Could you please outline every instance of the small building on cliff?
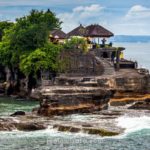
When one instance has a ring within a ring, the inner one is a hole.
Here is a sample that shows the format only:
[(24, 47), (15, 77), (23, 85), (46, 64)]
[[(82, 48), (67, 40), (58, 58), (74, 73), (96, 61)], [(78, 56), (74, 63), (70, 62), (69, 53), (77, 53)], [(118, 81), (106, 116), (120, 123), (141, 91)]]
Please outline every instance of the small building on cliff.
[(89, 51), (93, 51), (95, 55), (102, 59), (106, 59), (112, 63), (113, 63), (115, 68), (117, 69), (124, 68), (137, 68), (137, 62), (135, 62), (124, 59), (124, 52), (125, 48), (121, 47), (113, 47), (113, 42), (107, 43), (107, 39), (115, 35), (112, 32), (105, 28), (97, 24), (93, 24), (86, 27), (80, 24), (80, 26), (79, 26), (68, 33), (67, 36), (68, 38), (75, 37), (82, 37), (87, 41), (88, 45), (88, 47)]
[(59, 43), (63, 44), (67, 38), (67, 37), (66, 33), (59, 29), (54, 29), (56, 30), (52, 30), (50, 33), (49, 38), (50, 41), (56, 44)]
[[(68, 49), (64, 49), (60, 56), (59, 60), (61, 61), (60, 66), (59, 74), (62, 76), (63, 75), (70, 77), (68, 76), (100, 76), (107, 72), (106, 70), (118, 70), (121, 68), (136, 68), (137, 64), (134, 62), (126, 60), (123, 57), (123, 51), (126, 49), (122, 47), (114, 47), (112, 43), (106, 43), (107, 39), (115, 35), (112, 32), (105, 28), (97, 24), (93, 24), (86, 27), (80, 24), (80, 25), (71, 31), (67, 34), (65, 34), (62, 30), (58, 29), (51, 31), (49, 37), (50, 41), (56, 44), (60, 43), (64, 45), (66, 40), (70, 41), (73, 37), (79, 38), (77, 37), (79, 37), (84, 39), (87, 43), (88, 50), (85, 54), (82, 49), (82, 46), (73, 46), (72, 48)], [(43, 73), (43, 77), (47, 80), (49, 79), (53, 79), (53, 74), (46, 71), (46, 72)]]

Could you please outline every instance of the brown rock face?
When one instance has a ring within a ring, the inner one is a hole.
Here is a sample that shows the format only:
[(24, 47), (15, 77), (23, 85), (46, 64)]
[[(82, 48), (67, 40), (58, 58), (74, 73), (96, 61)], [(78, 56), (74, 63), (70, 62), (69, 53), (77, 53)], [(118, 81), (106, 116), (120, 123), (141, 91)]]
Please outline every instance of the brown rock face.
[(61, 115), (65, 115), (79, 113), (92, 113), (92, 112), (101, 110), (102, 109), (101, 107), (103, 106), (96, 106), (92, 104), (79, 104), (81, 105), (73, 106), (74, 105), (70, 106), (64, 106), (52, 107), (50, 106), (46, 108), (42, 107), (39, 108), (38, 113), (40, 115), (48, 116)]
[(23, 111), (16, 111), (16, 112), (10, 115), (11, 116), (15, 117), (16, 116), (24, 116), (25, 114), (25, 112)]
[(150, 110), (150, 99), (145, 99), (147, 100), (137, 102), (128, 108), (129, 109), (139, 109), (146, 110)]
[[(95, 111), (97, 111), (108, 108), (108, 103), (114, 106), (125, 105), (133, 102), (150, 93), (150, 74), (143, 74), (139, 73), (137, 69), (121, 69), (116, 72), (113, 67), (113, 66), (108, 63), (107, 60), (103, 61), (101, 59), (101, 64), (105, 65), (104, 74), (99, 76), (73, 76), (61, 75), (57, 77), (53, 85), (45, 86), (41, 86), (40, 88), (36, 89), (32, 92), (32, 96), (40, 95), (40, 100), (45, 98), (49, 101), (49, 105), (46, 107), (40, 107), (37, 114), (46, 116), (57, 115), (62, 115), (74, 113), (89, 113)], [(132, 95), (138, 96), (140, 97), (135, 97)], [(99, 59), (96, 60), (99, 61)]]
[(14, 124), (14, 121), (10, 119), (6, 119), (0, 118), (0, 131), (11, 131), (17, 128), (15, 126)]
[[(112, 97), (115, 91), (108, 89), (99, 86), (97, 80), (96, 81), (93, 77), (83, 78), (62, 78), (62, 77), (56, 79), (56, 84), (58, 85), (46, 86), (42, 87), (40, 90), (41, 99), (47, 99), (48, 103), (40, 105), (40, 107), (37, 112), (40, 115), (48, 116), (59, 115), (66, 115), (76, 113), (90, 113), (95, 111), (99, 111), (103, 109), (107, 109), (108, 108), (108, 104), (110, 97)], [(37, 89), (33, 92), (37, 93)]]
[(27, 131), (32, 131), (39, 130), (46, 129), (46, 126), (42, 125), (44, 124), (38, 123), (30, 122), (32, 123), (20, 123), (16, 124), (16, 126), (18, 130)]
[(47, 116), (60, 115), (66, 115), (76, 113), (90, 113), (95, 111), (99, 111), (103, 109), (107, 109), (108, 107), (109, 98), (112, 97), (113, 93), (111, 90), (107, 90), (99, 87), (87, 87), (77, 86), (71, 87), (73, 86), (60, 87), (56, 86), (54, 87), (49, 87), (49, 91), (47, 88), (47, 91), (43, 92), (43, 94), (48, 100), (49, 98), (49, 104), (42, 104), (38, 110), (38, 114), (41, 115)]
[(18, 129), (16, 127), (16, 122), (11, 118), (0, 118), (0, 131), (10, 131)]
[(136, 93), (131, 92), (129, 93), (120, 93), (116, 94), (114, 98), (110, 99), (110, 105), (113, 106), (124, 106), (129, 104), (133, 104), (134, 105), (130, 107), (133, 108), (134, 106), (136, 110), (136, 105), (138, 110), (138, 104), (140, 108), (141, 105), (141, 109), (143, 107), (144, 109), (144, 107), (148, 109), (150, 102), (149, 103), (150, 98), (150, 94), (146, 94)]
[(80, 127), (82, 128), (73, 126), (61, 125), (54, 125), (53, 128), (57, 128), (59, 130), (57, 131), (68, 132), (73, 132), (77, 133), (82, 131), (83, 132), (88, 133), (86, 134), (91, 134), (103, 136), (114, 136), (119, 135), (119, 132), (115, 132), (103, 129), (90, 127)]
[(27, 131), (33, 131), (45, 129), (47, 128), (43, 123), (37, 122), (30, 122), (32, 121), (28, 122), (16, 122), (11, 118), (6, 119), (0, 118), (0, 131), (10, 131), (14, 130), (18, 129), (16, 130)]

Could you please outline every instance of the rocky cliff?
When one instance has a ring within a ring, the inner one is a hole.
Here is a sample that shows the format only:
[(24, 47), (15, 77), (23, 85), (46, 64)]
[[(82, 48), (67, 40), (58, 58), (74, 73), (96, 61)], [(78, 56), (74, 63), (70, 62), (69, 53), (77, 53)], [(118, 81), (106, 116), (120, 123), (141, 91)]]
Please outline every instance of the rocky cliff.
[(108, 108), (109, 103), (113, 105), (118, 100), (125, 97), (129, 99), (134, 95), (144, 95), (150, 93), (149, 87), (150, 75), (148, 74), (141, 74), (140, 75), (139, 70), (128, 69), (124, 69), (126, 70), (121, 70), (112, 75), (108, 75), (83, 77), (69, 77), (61, 76), (56, 78), (55, 83), (54, 85), (50, 86), (43, 86), (33, 91), (31, 96), (32, 98), (45, 99), (49, 100), (49, 105), (45, 107), (40, 107), (39, 111), (37, 112), (41, 115), (52, 115), (56, 114), (58, 115), (76, 113), (89, 113), (95, 111), (97, 111)]
[(57, 78), (55, 84), (57, 85), (49, 86), (45, 86), (40, 88), (33, 91), (31, 97), (33, 98), (46, 99), (49, 101), (49, 105), (45, 107), (41, 106), (38, 112), (40, 114), (48, 115), (52, 115), (56, 114), (58, 115), (74, 113), (88, 113), (99, 110), (106, 109), (108, 106), (109, 99), (113, 96), (114, 92), (113, 90), (104, 88), (99, 86), (97, 81), (93, 78)]

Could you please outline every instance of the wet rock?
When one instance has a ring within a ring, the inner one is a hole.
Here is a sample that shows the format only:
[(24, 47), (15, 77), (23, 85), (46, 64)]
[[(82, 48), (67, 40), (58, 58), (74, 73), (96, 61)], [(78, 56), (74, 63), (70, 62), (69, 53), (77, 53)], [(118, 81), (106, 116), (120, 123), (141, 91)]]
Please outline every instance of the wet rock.
[(126, 100), (124, 101), (113, 101), (109, 104), (112, 106), (123, 106), (134, 103), (134, 100)]
[(147, 100), (136, 102), (131, 106), (127, 108), (129, 109), (139, 109), (146, 110), (150, 110), (150, 99), (145, 99)]
[(37, 107), (32, 109), (32, 113), (35, 114), (38, 112), (39, 108), (40, 107)]
[(0, 123), (0, 131), (11, 131), (16, 129), (15, 125), (13, 124), (8, 124), (10, 123), (6, 124)]
[(82, 127), (92, 127), (92, 125), (90, 124), (82, 124)]
[(58, 131), (66, 132), (70, 132), (77, 133), (81, 131), (81, 129), (76, 127), (69, 126), (63, 125), (57, 125), (57, 124), (53, 126), (53, 128), (57, 128)]
[(93, 134), (103, 136), (115, 136), (120, 134), (117, 132), (110, 131), (103, 129), (89, 128), (84, 128), (83, 131), (89, 134)]
[(40, 107), (38, 111), (38, 115), (47, 116), (67, 115), (72, 114), (78, 113), (78, 114), (82, 113), (80, 114), (85, 113), (91, 113), (95, 111), (100, 111), (102, 109), (101, 106), (100, 104), (100, 106), (96, 106), (92, 104), (90, 104), (86, 103), (88, 104), (83, 104), (75, 106), (74, 105), (70, 106), (61, 106), (61, 105), (57, 107), (50, 107), (52, 106), (46, 107)]
[(101, 112), (102, 115), (107, 116), (119, 116), (123, 114), (120, 112), (111, 112), (107, 111), (109, 112)]
[(72, 127), (71, 127), (69, 131), (73, 133), (77, 133), (81, 131), (81, 129), (80, 128)]
[(54, 125), (53, 128), (57, 128), (58, 131), (67, 132), (73, 132), (77, 133), (82, 131), (83, 132), (90, 134), (93, 134), (103, 136), (115, 136), (121, 134), (118, 132), (108, 131), (108, 130), (96, 128), (84, 127), (76, 127), (65, 125)]
[(81, 131), (81, 129), (79, 128), (70, 126), (58, 125), (57, 128), (58, 126), (58, 131), (67, 132), (77, 133)]
[(31, 131), (42, 130), (47, 128), (47, 124), (46, 126), (45, 122), (41, 122), (41, 120), (37, 120), (37, 117), (35, 116), (29, 115), (31, 116), (21, 116), (14, 119), (15, 118), (0, 118), (0, 131), (9, 131), (16, 130), (27, 131)]
[(17, 129), (23, 131), (31, 131), (42, 130), (47, 128), (44, 124), (31, 122), (32, 123), (20, 123), (16, 124)]
[(27, 114), (23, 111), (16, 111), (16, 112), (10, 115), (11, 116), (13, 117), (18, 116), (23, 116)]
[(16, 129), (15, 123), (12, 119), (8, 119), (0, 118), (0, 131), (11, 131)]
[[(71, 93), (73, 93), (74, 94), (69, 95), (64, 93), (60, 98), (59, 100), (57, 96), (60, 94), (57, 95), (53, 94), (52, 99), (53, 100), (54, 100), (53, 97), (57, 98), (57, 101), (55, 98), (55, 102), (51, 102), (51, 98), (49, 102), (47, 99), (45, 99), (40, 102), (40, 106), (38, 110), (33, 110), (34, 112), (37, 111), (37, 114), (43, 116), (44, 116), (65, 115), (79, 113), (91, 113), (97, 111), (105, 110), (109, 108), (108, 107), (109, 98), (113, 96), (113, 92), (110, 90), (101, 89), (101, 88), (96, 89), (96, 91), (92, 89), (86, 88), (85, 89), (80, 87), (78, 90), (78, 87), (74, 88), (72, 87)], [(66, 90), (61, 87), (61, 89), (57, 87), (59, 89), (57, 90), (55, 89), (56, 94), (58, 91), (61, 92), (65, 92), (70, 90), (67, 86), (67, 89)], [(77, 94), (74, 93), (76, 89), (78, 93), (79, 92), (82, 92)], [(85, 92), (90, 92), (89, 91), (93, 93), (87, 93)]]
[[(59, 84), (59, 82), (55, 85), (51, 86), (41, 87), (41, 89), (40, 90), (36, 89), (33, 91), (33, 94), (37, 93), (41, 94), (41, 99), (45, 98), (46, 99), (48, 100), (48, 103), (40, 103), (40, 107), (37, 111), (38, 116), (39, 115), (46, 116), (61, 115), (65, 115), (77, 113), (89, 113), (106, 109), (108, 109), (108, 104), (109, 100), (114, 94), (114, 90), (110, 89), (106, 89), (102, 87), (99, 87), (96, 80), (90, 77), (85, 79), (86, 78), (80, 77), (82, 78), (69, 78), (70, 81), (69, 84), (64, 86), (64, 84)], [(68, 78), (67, 78), (60, 78), (56, 80), (60, 80), (63, 79), (64, 82), (68, 82)]]
[(111, 117), (113, 116), (108, 116), (104, 117), (101, 117), (101, 119), (116, 119), (117, 117), (118, 116)]
[(31, 99), (40, 100), (42, 96), (38, 88), (37, 90), (32, 89), (30, 96)]

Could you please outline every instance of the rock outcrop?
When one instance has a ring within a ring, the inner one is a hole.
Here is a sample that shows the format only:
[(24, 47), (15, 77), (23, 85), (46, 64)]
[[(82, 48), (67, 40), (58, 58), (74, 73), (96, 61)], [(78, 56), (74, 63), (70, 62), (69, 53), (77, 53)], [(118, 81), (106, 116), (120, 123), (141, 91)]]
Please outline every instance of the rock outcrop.
[(25, 114), (25, 112), (23, 111), (16, 111), (16, 112), (10, 115), (11, 116), (15, 117), (16, 116), (24, 116)]
[[(43, 87), (39, 92), (40, 92), (41, 98), (49, 100), (48, 101), (49, 105), (39, 107), (38, 114), (41, 115), (49, 116), (54, 115), (62, 115), (76, 113), (90, 113), (95, 111), (99, 111), (108, 108), (108, 104), (110, 97), (112, 97), (114, 93), (114, 91), (110, 89), (107, 89), (98, 85), (97, 81), (92, 78), (57, 78), (56, 83), (58, 84), (56, 85)], [(34, 95), (34, 94), (35, 93), (31, 94)], [(33, 91), (36, 92), (38, 91)]]
[(32, 122), (28, 123), (17, 123), (16, 126), (17, 129), (23, 131), (31, 131), (42, 130), (47, 128), (44, 124)]
[(57, 124), (53, 126), (53, 128), (57, 128), (58, 131), (67, 132), (75, 133), (82, 132), (89, 134), (99, 135), (103, 137), (104, 136), (115, 136), (120, 134), (120, 133), (107, 130), (98, 128), (88, 127), (81, 127), (83, 128), (71, 126), (65, 125), (57, 125)]
[(0, 131), (11, 131), (15, 130), (26, 131), (33, 131), (46, 129), (47, 127), (44, 123), (40, 121), (36, 121), (36, 118), (32, 118), (32, 116), (25, 116), (22, 118), (15, 118), (17, 119), (9, 118), (0, 118)]
[(147, 100), (135, 102), (132, 106), (128, 107), (128, 109), (137, 109), (146, 110), (150, 110), (150, 99), (145, 99)]
[(150, 75), (145, 74), (141, 74), (135, 69), (127, 69), (119, 71), (114, 74), (106, 76), (86, 77), (71, 77), (61, 76), (56, 78), (54, 85), (48, 86), (43, 86), (33, 91), (31, 96), (37, 98), (37, 94), (40, 99), (47, 99), (50, 105), (46, 107), (40, 107), (37, 114), (46, 116), (57, 115), (62, 115), (74, 113), (90, 113), (95, 111), (99, 111), (108, 108), (108, 103), (114, 106), (125, 105), (141, 99), (147, 95), (150, 91), (149, 92), (150, 86)]
[(0, 131), (11, 131), (16, 129), (15, 122), (13, 119), (8, 119), (0, 118)]

